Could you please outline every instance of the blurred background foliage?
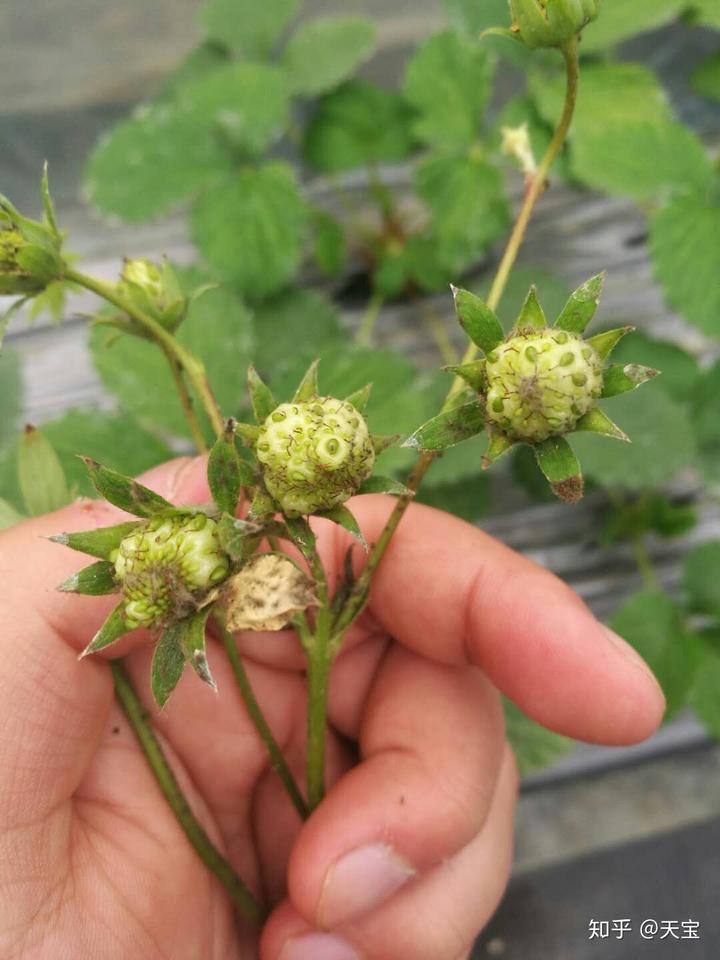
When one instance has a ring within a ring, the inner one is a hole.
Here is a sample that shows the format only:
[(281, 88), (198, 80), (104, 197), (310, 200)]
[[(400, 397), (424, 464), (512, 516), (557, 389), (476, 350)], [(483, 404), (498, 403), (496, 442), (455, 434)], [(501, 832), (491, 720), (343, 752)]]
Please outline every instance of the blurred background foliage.
[[(196, 261), (180, 271), (188, 290), (204, 282), (214, 286), (193, 303), (178, 335), (205, 363), (225, 415), (246, 416), (243, 369), (253, 360), (278, 397), (288, 396), (311, 358), (322, 357), (322, 389), (343, 394), (373, 381), (369, 420), (376, 433), (409, 433), (438, 409), (449, 379), (438, 367), (452, 360), (458, 341), (428, 297), (459, 281), (481, 293), (488, 282), (479, 270), (491, 262), (508, 228), (520, 184), (513, 160), (501, 152), (501, 127), (526, 123), (536, 157), (542, 154), (560, 110), (564, 86), (561, 58), (553, 51), (533, 54), (504, 37), (479, 38), (482, 29), (508, 23), (507, 0), (444, 0), (444, 25), (412, 50), (395, 86), (377, 84), (362, 68), (377, 52), (378, 28), (370, 17), (332, 13), (302, 17), (301, 0), (211, 0), (198, 6), (199, 43), (164, 79), (157, 93), (105, 132), (88, 157), (82, 177), (84, 200), (107, 218), (137, 224), (177, 215), (186, 218)], [(658, 75), (632, 57), (633, 39), (671, 23), (675, 31), (720, 29), (718, 0), (604, 0), (602, 15), (583, 35), (581, 96), (571, 136), (555, 175), (576, 189), (579, 207), (587, 190), (634, 201), (646, 219), (648, 248), (661, 295), (697, 336), (658, 340), (648, 329), (629, 335), (617, 349), (618, 362), (637, 360), (660, 369), (663, 375), (631, 398), (612, 400), (612, 416), (635, 441), (630, 448), (589, 435), (576, 438), (581, 458), (601, 506), (593, 529), (577, 534), (605, 544), (625, 542), (633, 549), (645, 585), (612, 617), (612, 625), (639, 649), (664, 683), (671, 715), (691, 703), (712, 734), (720, 734), (720, 543), (702, 544), (686, 556), (680, 591), (663, 592), (649, 559), (648, 540), (685, 536), (696, 524), (698, 501), (717, 496), (720, 475), (720, 363), (713, 361), (720, 336), (720, 174), (716, 143), (678, 117)], [(91, 324), (90, 349), (99, 377), (114, 401), (111, 410), (75, 409), (41, 425), (46, 444), (21, 428), (21, 373), (17, 356), (7, 347), (0, 362), (0, 523), (7, 525), (37, 507), (23, 478), (23, 462), (63, 476), (67, 496), (89, 494), (78, 451), (132, 475), (189, 446), (189, 434), (163, 358), (148, 342)], [(475, 521), (492, 510), (492, 485), (480, 471), (481, 448), (476, 440), (449, 451), (433, 469), (421, 499)], [(419, 367), (404, 352), (375, 345), (376, 320), (388, 303), (414, 301), (438, 348), (435, 368)], [(570, 746), (509, 709), (508, 723), (525, 770), (544, 765)], [(520, 267), (502, 305), (503, 320), (510, 326), (531, 281), (537, 282), (547, 315), (559, 312), (569, 292), (562, 278)], [(720, 109), (720, 52), (685, 66), (688, 83), (705, 106)], [(530, 459), (522, 449), (505, 468), (524, 503), (548, 497)], [(385, 452), (382, 470), (402, 475), (413, 462), (410, 451)], [(356, 330), (342, 312), (349, 302), (367, 307)], [(46, 304), (62, 315), (62, 302), (51, 295)]]

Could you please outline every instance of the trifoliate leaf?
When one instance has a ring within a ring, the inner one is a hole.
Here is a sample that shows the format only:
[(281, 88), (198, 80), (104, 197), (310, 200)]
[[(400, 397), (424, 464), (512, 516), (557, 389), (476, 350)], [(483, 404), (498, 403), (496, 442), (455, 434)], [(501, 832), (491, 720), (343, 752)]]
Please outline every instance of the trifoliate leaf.
[(317, 604), (313, 581), (288, 558), (277, 554), (262, 554), (251, 558), (238, 573), (229, 579), (223, 589), (223, 602), (226, 606), (227, 626), (229, 630), (276, 631), (285, 628), (295, 615)]
[(21, 435), (18, 445), (18, 476), (20, 489), (27, 512), (32, 516), (37, 516), (59, 509), (70, 502), (71, 497), (65, 473), (56, 452), (44, 433), (29, 424)]
[(617, 345), (612, 356), (613, 363), (622, 366), (635, 363), (639, 360), (645, 365), (661, 372), (656, 382), (658, 388), (666, 391), (671, 397), (680, 402), (688, 401), (696, 388), (700, 375), (698, 364), (693, 356), (673, 342), (654, 338), (641, 331), (633, 331)]
[[(115, 395), (123, 407), (154, 428), (179, 436), (189, 436), (189, 431), (166, 359), (155, 345), (136, 337), (110, 333), (101, 326), (91, 332), (90, 345), (95, 365), (106, 388)], [(249, 362), (252, 351), (252, 322), (250, 313), (240, 300), (228, 289), (219, 287), (208, 291), (190, 304), (187, 316), (178, 331), (177, 337), (183, 345), (202, 360), (223, 414), (232, 415), (239, 412), (245, 399), (243, 377), (237, 373)], [(108, 463), (114, 462), (106, 455), (97, 455), (92, 448), (89, 452)], [(124, 468), (126, 473), (135, 473), (149, 464), (136, 468)], [(132, 440), (134, 436), (129, 431), (124, 450)], [(199, 416), (204, 417), (196, 399), (195, 408)], [(142, 445), (147, 434), (143, 431), (138, 443)]]
[(431, 212), (433, 230), (442, 244), (444, 259), (455, 260), (463, 264), (473, 260), (504, 232), (508, 222), (509, 215), (501, 178), (497, 169), (480, 156), (436, 154), (429, 157), (418, 165), (415, 176), (417, 191)]
[[(688, 184), (706, 185), (711, 178), (712, 169), (704, 148), (692, 132), (673, 121), (665, 95), (653, 73), (639, 66), (630, 64), (591, 65), (583, 70), (583, 89), (569, 137), (572, 173), (581, 181), (610, 193), (630, 196), (638, 200), (648, 199), (669, 188), (686, 188)], [(532, 83), (533, 96), (541, 114), (547, 122), (554, 122), (562, 108), (564, 93), (564, 78), (538, 76)]]
[(720, 52), (708, 58), (697, 67), (692, 74), (691, 83), (693, 90), (700, 95), (715, 100), (720, 100)]
[(700, 719), (712, 736), (720, 738), (720, 698), (717, 693), (720, 688), (720, 651), (716, 648), (709, 644), (705, 644), (697, 670), (694, 683), (690, 692), (690, 702)]
[(182, 622), (168, 627), (163, 633), (154, 651), (151, 668), (151, 687), (153, 696), (159, 708), (163, 708), (182, 676), (186, 661), (181, 645), (181, 638), (186, 629), (186, 625)]
[(283, 52), (281, 62), (287, 74), (291, 90), (298, 95), (314, 96), (328, 91), (353, 74), (357, 68), (371, 56), (374, 51), (376, 39), (376, 28), (372, 22), (364, 18), (351, 16), (334, 16), (315, 19), (301, 25), (289, 40)]
[(232, 178), (215, 185), (197, 200), (192, 213), (191, 226), (193, 237), (204, 257), (235, 289), (253, 299), (260, 299), (278, 291), (293, 278), (300, 266), (307, 215), (307, 209), (292, 168), (283, 162), (272, 162), (261, 167), (242, 169)]
[(531, 720), (510, 701), (504, 700), (506, 734), (516, 758), (520, 774), (524, 775), (532, 771), (546, 767), (573, 749), (574, 744), (572, 740), (551, 732)]
[(651, 384), (638, 391), (620, 396), (608, 402), (607, 410), (611, 417), (630, 438), (631, 444), (614, 444), (605, 438), (584, 434), (573, 435), (573, 443), (586, 475), (605, 486), (636, 490), (660, 485), (674, 479), (680, 470), (693, 462), (696, 449), (691, 420), (685, 409), (670, 399), (666, 393)]
[(707, 614), (720, 620), (720, 591), (717, 587), (720, 583), (720, 541), (712, 541), (695, 548), (685, 557), (683, 573), (683, 586), (689, 609), (694, 613)]
[(414, 126), (415, 135), (423, 142), (447, 150), (465, 150), (477, 140), (480, 124), (491, 90), (492, 64), (481, 43), (455, 31), (446, 31), (430, 37), (420, 45), (408, 64), (404, 86), (405, 95), (418, 113)]
[(635, 594), (612, 616), (610, 626), (636, 649), (649, 665), (663, 688), (667, 701), (667, 718), (685, 705), (697, 668), (699, 651), (696, 643), (685, 627), (681, 610), (668, 595), (660, 591), (648, 590)]
[(230, 169), (232, 157), (221, 137), (169, 103), (162, 102), (140, 107), (129, 119), (118, 124), (98, 144), (89, 159), (84, 176), (84, 192), (88, 201), (102, 210), (128, 221), (141, 222), (163, 213)]
[(111, 594), (119, 589), (114, 574), (114, 565), (106, 560), (101, 560), (84, 568), (71, 576), (61, 583), (57, 589), (62, 592), (69, 592), (92, 596), (97, 596)]
[(0, 410), (2, 414), (0, 418), (0, 447), (15, 437), (21, 405), (22, 393), (22, 388), (19, 359), (16, 353), (6, 347), (0, 355)]
[(412, 114), (404, 99), (398, 94), (375, 86), (364, 80), (357, 79), (349, 82), (322, 100), (314, 117), (306, 129), (303, 147), (305, 156), (310, 165), (322, 172), (339, 172), (376, 163), (402, 161), (412, 153), (415, 145), (410, 126)]
[(260, 3), (255, 0), (209, 0), (200, 11), (200, 22), (211, 39), (242, 55), (260, 58), (268, 56), (274, 45), (299, 9), (300, 0), (264, 0)]
[(650, 246), (655, 266), (655, 273), (669, 304), (678, 311), (689, 321), (711, 336), (720, 337), (720, 242), (720, 200), (699, 192), (676, 196), (654, 213), (650, 221)]
[[(204, 129), (204, 136), (211, 136), (216, 130), (235, 148), (253, 155), (261, 155), (282, 132), (287, 123), (289, 110), (287, 82), (280, 69), (271, 65), (252, 63), (228, 63), (200, 78), (176, 88), (174, 101), (177, 109), (196, 124), (199, 132)], [(177, 162), (182, 163), (184, 158), (178, 157)]]
[(688, 5), (684, 0), (634, 0), (629, 4), (624, 0), (603, 0), (600, 16), (583, 30), (582, 45), (582, 53), (588, 53), (604, 49), (615, 45), (625, 39), (646, 31), (655, 29), (670, 21)]

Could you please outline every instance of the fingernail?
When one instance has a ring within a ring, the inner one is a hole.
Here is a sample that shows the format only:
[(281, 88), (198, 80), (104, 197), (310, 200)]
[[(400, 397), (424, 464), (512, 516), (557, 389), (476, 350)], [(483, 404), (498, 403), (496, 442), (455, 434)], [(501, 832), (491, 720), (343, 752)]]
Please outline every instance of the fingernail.
[(633, 647), (619, 635), (608, 627), (604, 627), (607, 637), (613, 645), (624, 657), (627, 661), (638, 668), (658, 686), (659, 686), (657, 679), (645, 661)]
[(350, 920), (364, 913), (383, 902), (414, 876), (415, 870), (389, 847), (382, 844), (374, 844), (361, 847), (343, 856), (330, 868), (325, 879), (318, 912), (319, 925), (332, 927)]
[(280, 955), (280, 960), (359, 960), (358, 955), (347, 942), (331, 934), (316, 932), (292, 938), (285, 943)]

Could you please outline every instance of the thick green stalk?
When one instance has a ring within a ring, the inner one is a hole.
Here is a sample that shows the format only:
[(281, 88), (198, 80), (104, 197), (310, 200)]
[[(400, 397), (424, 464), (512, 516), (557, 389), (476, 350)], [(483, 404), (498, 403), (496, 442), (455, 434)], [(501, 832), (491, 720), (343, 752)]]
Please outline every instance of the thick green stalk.
[(164, 754), (161, 746), (149, 722), (144, 708), (119, 662), (112, 662), (111, 666), (117, 697), (146, 757), (159, 786), (189, 841), (203, 862), (222, 884), (239, 910), (247, 920), (260, 927), (268, 913), (237, 875), (230, 864), (215, 847), (193, 813)]
[(311, 811), (316, 808), (324, 796), (325, 782), (325, 748), (327, 717), (328, 680), (333, 657), (329, 645), (329, 637), (326, 630), (322, 635), (315, 632), (315, 645), (309, 657), (307, 676), (308, 689), (307, 738), (307, 779), (308, 801)]
[(234, 637), (225, 627), (220, 618), (216, 615), (215, 620), (237, 684), (249, 715), (270, 756), (272, 765), (282, 782), (292, 802), (300, 816), (305, 820), (309, 814), (309, 808), (299, 788), (254, 694)]

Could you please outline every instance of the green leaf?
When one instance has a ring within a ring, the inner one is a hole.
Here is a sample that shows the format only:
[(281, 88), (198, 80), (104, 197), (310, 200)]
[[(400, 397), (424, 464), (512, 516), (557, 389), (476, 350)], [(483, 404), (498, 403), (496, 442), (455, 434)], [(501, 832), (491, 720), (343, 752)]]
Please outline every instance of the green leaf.
[[(530, 266), (521, 265), (513, 270), (497, 312), (504, 330), (509, 332), (513, 327), (525, 301), (529, 287), (534, 284), (538, 291), (538, 297), (543, 306), (546, 316), (555, 317), (559, 315), (567, 301), (570, 292), (565, 281), (555, 274)], [(489, 286), (487, 282), (474, 291), (485, 301), (489, 293)]]
[(695, 508), (681, 501), (677, 502), (660, 493), (644, 492), (638, 496), (621, 498), (608, 506), (601, 533), (601, 543), (608, 544), (619, 542), (633, 542), (649, 533), (655, 533), (664, 538), (670, 538), (683, 536), (690, 532), (697, 524), (698, 517)]
[(313, 399), (319, 395), (318, 378), (318, 360), (313, 360), (303, 377), (293, 397), (293, 402), (298, 403)]
[(553, 326), (559, 329), (578, 334), (582, 334), (593, 318), (597, 310), (605, 276), (604, 272), (588, 280), (573, 292)]
[(583, 30), (582, 45), (583, 54), (605, 49), (637, 34), (657, 28), (670, 21), (687, 6), (686, 0), (633, 0), (632, 4), (624, 0), (603, 0), (600, 16)]
[[(218, 132), (236, 148), (255, 156), (261, 155), (283, 132), (289, 120), (289, 96), (286, 79), (281, 70), (275, 66), (257, 63), (235, 63), (224, 64), (208, 74), (177, 88), (175, 92), (175, 108), (196, 125), (197, 135), (209, 137)], [(178, 162), (183, 163), (185, 158), (178, 157)]]
[(58, 586), (58, 590), (62, 592), (69, 592), (92, 596), (106, 595), (117, 592), (119, 588), (115, 578), (115, 571), (114, 564), (106, 560), (100, 560), (88, 566), (71, 576)]
[(217, 686), (209, 668), (206, 652), (206, 626), (211, 607), (206, 607), (186, 621), (180, 639), (180, 645), (186, 662), (189, 663), (199, 678), (217, 691)]
[(130, 521), (121, 524), (73, 533), (63, 533), (50, 537), (52, 541), (103, 560), (109, 560), (113, 552), (117, 550), (122, 541), (140, 527), (140, 521)]
[(720, 275), (720, 200), (694, 192), (686, 195), (676, 196), (654, 213), (650, 220), (650, 246), (655, 266), (655, 274), (663, 289), (667, 302), (689, 321), (711, 336), (720, 337), (720, 285), (717, 280)]
[(316, 514), (337, 524), (347, 531), (367, 550), (367, 543), (355, 517), (347, 507), (340, 505), (329, 510), (320, 512)]
[(558, 498), (569, 503), (575, 503), (583, 497), (584, 486), (581, 468), (578, 459), (567, 441), (561, 437), (552, 437), (534, 446), (538, 465)]
[[(315, 290), (293, 290), (259, 304), (255, 312), (254, 321), (256, 342), (255, 355), (256, 365), (271, 382), (279, 396), (290, 396), (302, 374), (312, 360), (318, 357), (323, 358), (326, 351), (346, 343), (340, 324), (340, 318), (337, 308), (326, 296)], [(292, 350), (283, 349), (283, 344), (292, 344)], [(302, 336), (298, 337), (298, 330), (302, 330)]]
[(0, 424), (0, 448), (15, 437), (20, 413), (22, 394), (22, 387), (19, 358), (15, 352), (6, 348), (0, 355)]
[(156, 493), (138, 482), (102, 465), (89, 457), (81, 457), (86, 465), (92, 483), (103, 498), (120, 509), (142, 518), (148, 518), (173, 508), (172, 504)]
[(18, 512), (13, 505), (3, 498), (0, 498), (0, 530), (6, 529), (25, 519), (24, 515)]
[(413, 496), (413, 492), (404, 484), (395, 479), (379, 475), (375, 475), (364, 481), (358, 492), (360, 494), (386, 494), (400, 496)]
[(319, 171), (328, 173), (339, 172), (381, 162), (392, 162), (404, 160), (413, 152), (415, 144), (410, 128), (411, 114), (409, 107), (399, 94), (377, 87), (364, 80), (356, 79), (345, 84), (336, 91), (322, 99), (312, 120), (306, 129), (303, 147), (305, 156), (309, 164)]
[(193, 237), (205, 259), (229, 282), (239, 291), (252, 299), (260, 299), (276, 292), (295, 277), (301, 262), (307, 215), (307, 209), (292, 168), (284, 162), (272, 162), (257, 168), (242, 168), (233, 178), (214, 185), (198, 199), (192, 211), (191, 228)]
[(463, 328), (472, 341), (487, 355), (503, 340), (504, 335), (502, 327), (494, 312), (489, 308), (483, 300), (468, 291), (452, 287), (457, 315)]
[(509, 17), (507, 0), (483, 0), (482, 4), (474, 0), (443, 0), (443, 5), (450, 23), (455, 27), (476, 36), (482, 31), (492, 27), (509, 25)]
[(629, 445), (608, 444), (605, 439), (587, 434), (574, 435), (573, 442), (587, 476), (606, 486), (630, 490), (640, 490), (661, 485), (674, 479), (682, 468), (692, 464), (695, 458), (696, 448), (691, 421), (685, 409), (671, 400), (666, 393), (654, 387), (612, 399), (610, 407), (614, 419), (631, 440)]
[[(488, 477), (477, 473), (440, 483), (436, 483), (436, 474), (431, 470), (417, 497), (417, 501), (445, 511), (473, 523), (477, 522), (492, 507), (493, 491), (492, 483)], [(453, 453), (463, 448), (454, 448)]]
[(252, 364), (248, 369), (248, 388), (254, 413), (258, 423), (263, 423), (266, 418), (275, 410), (278, 405), (270, 389), (259, 376), (254, 366)]
[[(240, 459), (235, 443), (235, 421), (229, 420), (226, 425), (224, 434), (217, 439), (210, 452), (208, 462), (208, 483), (213, 498), (219, 509), (233, 517), (236, 513), (243, 484), (247, 478), (242, 476)], [(242, 462), (242, 466), (251, 472), (249, 465)]]
[(320, 269), (329, 276), (334, 277), (341, 273), (346, 263), (348, 252), (344, 230), (338, 221), (328, 214), (319, 210), (311, 211), (313, 234), (313, 250), (315, 261)]
[(70, 502), (71, 498), (66, 477), (58, 456), (46, 436), (36, 428), (28, 425), (21, 435), (18, 446), (18, 477), (21, 492), (26, 509), (31, 516), (37, 516), (57, 510)]
[[(720, 29), (720, 11), (718, 8), (716, 0), (692, 0), (692, 8), (700, 23), (719, 29)], [(683, 9), (687, 4), (683, 3)]]
[(693, 393), (692, 402), (692, 418), (699, 449), (699, 463), (705, 477), (715, 487), (720, 488), (720, 432), (717, 427), (720, 422), (720, 361), (701, 375)]
[(402, 445), (422, 451), (436, 451), (443, 450), (480, 433), (485, 425), (485, 417), (483, 405), (477, 401), (472, 401), (433, 417), (411, 435)]
[[(106, 388), (117, 397), (121, 404), (143, 422), (177, 436), (190, 437), (189, 431), (166, 359), (155, 345), (136, 337), (108, 333), (103, 327), (92, 330), (90, 345), (95, 365)], [(239, 372), (249, 362), (253, 348), (251, 315), (243, 303), (227, 289), (219, 287), (206, 292), (190, 304), (187, 315), (177, 334), (182, 345), (202, 360), (223, 414), (230, 416), (239, 413), (244, 401), (244, 384)], [(113, 462), (110, 456), (98, 453), (88, 445), (86, 450), (94, 456), (134, 474), (150, 464), (145, 464), (133, 469)], [(126, 431), (118, 441), (125, 451), (130, 445), (138, 428), (128, 423)], [(150, 444), (144, 431), (135, 440), (139, 451)], [(196, 397), (195, 408), (204, 420), (199, 403)], [(168, 454), (154, 459), (153, 464), (167, 458)], [(205, 432), (209, 438), (213, 434), (208, 425)], [(109, 426), (105, 415), (100, 415), (102, 422)], [(115, 430), (120, 434), (119, 422)]]
[(601, 396), (606, 399), (631, 391), (651, 379), (657, 376), (658, 370), (636, 364), (629, 363), (627, 364), (614, 364), (605, 369), (603, 376), (603, 386)]
[(705, 60), (694, 70), (691, 80), (691, 85), (695, 93), (713, 100), (720, 100), (720, 53), (716, 53)]
[(182, 676), (186, 662), (181, 643), (182, 638), (187, 629), (187, 625), (184, 621), (165, 629), (155, 649), (151, 666), (151, 689), (155, 700), (159, 708), (163, 708)]
[(718, 693), (720, 689), (720, 651), (707, 644), (704, 649), (697, 671), (694, 684), (690, 692), (690, 702), (700, 719), (713, 737), (720, 738), (720, 697)]
[(184, 112), (166, 102), (139, 107), (130, 118), (114, 127), (98, 144), (90, 157), (84, 173), (84, 193), (88, 202), (106, 212), (132, 222), (141, 222), (163, 213), (230, 169), (232, 157), (221, 139)]
[(81, 658), (96, 652), (113, 644), (129, 631), (125, 621), (124, 601), (121, 601), (113, 610), (91, 641), (82, 652)]
[(470, 148), (477, 138), (480, 124), (491, 90), (492, 64), (481, 43), (454, 31), (444, 31), (425, 40), (410, 59), (405, 76), (404, 91), (407, 99), (417, 111), (418, 117), (414, 124), (415, 135), (425, 143), (448, 150)]
[(587, 344), (593, 348), (599, 355), (604, 360), (608, 358), (616, 346), (624, 336), (633, 331), (633, 327), (627, 326), (627, 327), (612, 329), (596, 335), (587, 339)]
[(200, 21), (210, 39), (240, 54), (250, 57), (263, 57), (269, 55), (273, 47), (299, 9), (300, 0), (265, 0), (261, 4), (254, 0), (210, 0), (200, 10)]
[(371, 56), (374, 51), (376, 42), (376, 29), (372, 22), (361, 17), (351, 16), (334, 16), (315, 19), (301, 25), (287, 43), (281, 61), (287, 73), (291, 90), (298, 95), (314, 96), (328, 91), (353, 74), (357, 68)]
[[(629, 364), (634, 367), (633, 375), (637, 376), (651, 368), (662, 375), (656, 380), (657, 387), (667, 392), (671, 397), (679, 402), (687, 402), (691, 398), (700, 378), (700, 371), (696, 358), (673, 342), (652, 337), (642, 331), (634, 331), (624, 338), (613, 351), (613, 360), (622, 369)], [(642, 367), (634, 362), (639, 360), (648, 367)], [(607, 384), (609, 370), (604, 376)]]
[(698, 666), (698, 649), (696, 643), (684, 626), (681, 610), (669, 596), (661, 591), (648, 590), (635, 594), (611, 617), (610, 626), (635, 648), (646, 661), (662, 686), (667, 700), (666, 718), (685, 705)]
[(579, 419), (576, 424), (574, 430), (578, 432), (591, 432), (617, 439), (629, 442), (627, 435), (609, 418), (605, 412), (598, 407), (595, 407)]
[(432, 229), (437, 238), (434, 247), (434, 257), (438, 256), (438, 240), (441, 245), (441, 255), (445, 262), (465, 265), (475, 259), (505, 231), (509, 217), (502, 181), (498, 170), (481, 156), (470, 155), (436, 154), (430, 156), (419, 164), (415, 173), (416, 189), (432, 214)]
[[(583, 88), (569, 136), (572, 174), (582, 182), (610, 193), (630, 196), (639, 201), (649, 199), (670, 188), (687, 188), (688, 183), (703, 187), (711, 180), (712, 168), (703, 145), (692, 132), (673, 121), (666, 97), (654, 74), (640, 66), (631, 64), (588, 65), (583, 70)], [(533, 96), (543, 117), (553, 123), (561, 110), (564, 93), (564, 79), (559, 74), (553, 77), (539, 76), (532, 81)]]
[(177, 89), (208, 75), (217, 68), (228, 63), (230, 56), (229, 51), (218, 44), (213, 42), (204, 42), (190, 51), (182, 61), (165, 76), (160, 92), (160, 97), (171, 101)]
[(515, 324), (518, 328), (527, 327), (533, 327), (539, 329), (544, 329), (547, 325), (546, 317), (538, 298), (536, 285), (532, 285)]
[(506, 734), (516, 758), (520, 775), (546, 767), (572, 750), (575, 744), (572, 740), (551, 732), (531, 720), (510, 701), (504, 700)]
[(720, 619), (720, 591), (717, 587), (720, 583), (720, 541), (712, 541), (696, 547), (685, 556), (682, 584), (690, 610), (694, 613), (705, 614)]

